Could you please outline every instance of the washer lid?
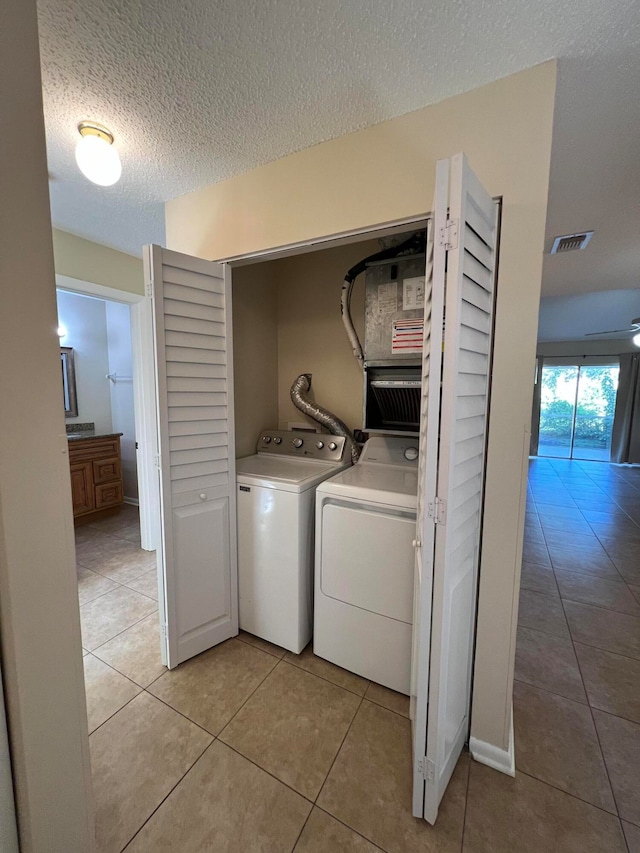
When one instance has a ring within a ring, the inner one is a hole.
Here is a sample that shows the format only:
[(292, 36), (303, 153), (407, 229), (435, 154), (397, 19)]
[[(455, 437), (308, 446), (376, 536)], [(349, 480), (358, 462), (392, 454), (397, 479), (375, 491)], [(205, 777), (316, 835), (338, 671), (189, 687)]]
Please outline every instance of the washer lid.
[(356, 465), (337, 474), (326, 481), (318, 488), (318, 492), (353, 499), (386, 504), (415, 510), (417, 506), (418, 468), (407, 468), (398, 466), (364, 462), (360, 461)]
[(338, 465), (332, 462), (311, 461), (311, 460), (262, 455), (254, 455), (236, 460), (236, 478), (238, 484), (259, 486), (293, 492), (301, 492), (317, 485), (345, 467), (345, 462)]

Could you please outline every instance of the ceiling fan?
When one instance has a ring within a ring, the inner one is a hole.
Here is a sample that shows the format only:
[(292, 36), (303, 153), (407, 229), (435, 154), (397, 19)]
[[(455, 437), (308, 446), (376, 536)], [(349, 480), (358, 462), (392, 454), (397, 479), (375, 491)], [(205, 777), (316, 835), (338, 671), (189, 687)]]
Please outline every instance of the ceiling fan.
[(632, 319), (630, 327), (614, 330), (605, 330), (586, 334), (585, 336), (595, 336), (626, 333), (624, 334), (633, 334), (635, 335), (640, 333), (640, 317)]

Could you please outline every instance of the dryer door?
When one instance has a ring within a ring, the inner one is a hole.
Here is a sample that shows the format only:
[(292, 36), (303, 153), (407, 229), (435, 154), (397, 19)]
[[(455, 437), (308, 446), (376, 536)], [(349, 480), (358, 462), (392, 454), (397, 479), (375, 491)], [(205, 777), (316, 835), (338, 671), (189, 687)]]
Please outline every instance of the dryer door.
[(326, 595), (355, 607), (409, 624), (412, 620), (413, 576), (413, 541), (415, 530), (415, 515), (360, 505), (342, 505), (329, 503), (324, 505), (323, 520), (323, 547), (321, 581), (322, 592)]

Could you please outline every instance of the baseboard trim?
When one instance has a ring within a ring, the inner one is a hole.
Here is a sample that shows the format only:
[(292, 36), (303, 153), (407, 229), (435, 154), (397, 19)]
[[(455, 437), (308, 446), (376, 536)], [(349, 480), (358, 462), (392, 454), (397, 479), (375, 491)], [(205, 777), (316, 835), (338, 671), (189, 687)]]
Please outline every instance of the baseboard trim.
[(136, 506), (138, 507), (139, 505), (139, 500), (135, 498), (124, 496), (123, 501), (124, 503)]
[(507, 749), (502, 749), (496, 746), (472, 737), (469, 742), (469, 748), (473, 758), (477, 761), (507, 775), (515, 777), (515, 757), (513, 723), (513, 718), (512, 716), (509, 744)]

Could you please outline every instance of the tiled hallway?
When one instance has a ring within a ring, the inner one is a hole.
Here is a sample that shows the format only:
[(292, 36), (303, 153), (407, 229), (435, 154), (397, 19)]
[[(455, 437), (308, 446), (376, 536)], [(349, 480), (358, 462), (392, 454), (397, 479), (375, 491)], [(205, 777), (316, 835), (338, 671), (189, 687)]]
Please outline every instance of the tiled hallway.
[(531, 461), (521, 587), (514, 709), (517, 768), (604, 811), (621, 817), (630, 852), (640, 851), (640, 469), (593, 462), (536, 459)]
[[(310, 649), (298, 657), (243, 633), (169, 673), (159, 661), (153, 556), (138, 549), (135, 510), (78, 531), (79, 577), (88, 702), (98, 848), (99, 853), (340, 853), (623, 853), (627, 850), (618, 813), (624, 818), (630, 853), (640, 853), (637, 741), (640, 715), (640, 652), (622, 644), (621, 619), (640, 624), (640, 609), (622, 575), (602, 586), (593, 579), (594, 565), (631, 574), (634, 546), (617, 551), (619, 563), (609, 561), (599, 549), (595, 528), (614, 519), (586, 521), (578, 502), (612, 483), (630, 513), (635, 493), (640, 520), (640, 490), (603, 465), (593, 479), (580, 466), (535, 462), (531, 485), (541, 516), (529, 505), (516, 690), (517, 777), (513, 780), (462, 756), (433, 828), (411, 817), (410, 729), (407, 700), (313, 656)], [(564, 614), (565, 607), (576, 636), (581, 676)], [(592, 633), (609, 639), (603, 652), (593, 648)], [(576, 607), (596, 612), (590, 621), (571, 612)], [(635, 524), (616, 521), (619, 531)], [(556, 574), (550, 565), (549, 552), (558, 565)], [(566, 599), (560, 599), (555, 573)]]

